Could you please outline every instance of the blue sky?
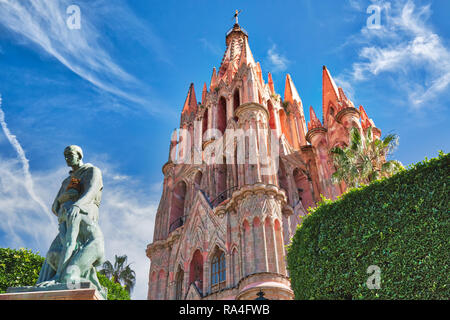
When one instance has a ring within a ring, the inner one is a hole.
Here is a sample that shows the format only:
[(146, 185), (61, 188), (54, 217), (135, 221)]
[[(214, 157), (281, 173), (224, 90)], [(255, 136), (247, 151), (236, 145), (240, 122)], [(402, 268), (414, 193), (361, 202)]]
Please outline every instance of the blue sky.
[[(448, 107), (450, 100), (450, 26), (448, 1), (364, 1), (349, 0), (297, 1), (144, 1), (96, 0), (26, 1), (0, 0), (0, 92), (2, 96), (0, 146), (0, 247), (27, 247), (45, 253), (56, 232), (56, 223), (48, 211), (61, 181), (68, 173), (62, 154), (65, 145), (76, 144), (83, 148), (86, 160), (103, 169), (105, 186), (100, 222), (106, 238), (107, 259), (113, 259), (114, 254), (127, 254), (139, 276), (133, 298), (146, 298), (148, 262), (144, 249), (152, 239), (154, 218), (161, 192), (162, 166), (167, 161), (170, 135), (179, 124), (179, 117), (189, 86), (193, 82), (199, 98), (204, 81), (209, 84), (213, 66), (218, 68), (225, 49), (225, 32), (232, 27), (234, 9), (242, 10), (239, 21), (249, 34), (249, 41), (255, 59), (261, 63), (264, 79), (272, 72), (277, 93), (283, 93), (286, 72), (291, 75), (302, 99), (308, 121), (308, 106), (312, 105), (320, 118), (321, 112), (322, 65), (326, 65), (337, 82), (357, 106), (361, 104), (384, 134), (395, 133), (400, 136), (400, 144), (393, 157), (405, 164), (421, 161), (425, 156), (432, 157), (441, 149), (448, 153), (449, 144)], [(81, 13), (81, 30), (72, 30), (67, 27), (67, 6), (79, 5)], [(375, 3), (381, 10), (380, 29), (369, 29), (366, 22), (370, 15), (365, 10)]]

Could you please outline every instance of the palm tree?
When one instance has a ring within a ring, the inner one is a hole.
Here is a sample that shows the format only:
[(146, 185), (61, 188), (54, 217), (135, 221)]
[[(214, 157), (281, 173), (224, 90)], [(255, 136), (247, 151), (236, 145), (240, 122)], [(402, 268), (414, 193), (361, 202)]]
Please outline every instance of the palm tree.
[(355, 187), (363, 184), (367, 184), (382, 177), (388, 177), (403, 169), (403, 165), (398, 161), (394, 160), (386, 161), (387, 155), (391, 154), (398, 144), (398, 136), (394, 134), (390, 134), (382, 139), (378, 139), (374, 138), (371, 126), (367, 129), (366, 133), (363, 137), (357, 127), (353, 127), (350, 131), (349, 138), (350, 141), (349, 146), (344, 148), (336, 147), (330, 150), (336, 170), (332, 177), (333, 183), (338, 184), (343, 180), (348, 187)]
[(130, 294), (134, 287), (136, 282), (136, 275), (134, 271), (130, 268), (130, 264), (127, 265), (127, 255), (119, 256), (115, 255), (115, 262), (113, 267), (111, 262), (107, 260), (103, 263), (102, 268), (99, 272), (104, 275), (109, 279), (125, 287), (128, 293)]

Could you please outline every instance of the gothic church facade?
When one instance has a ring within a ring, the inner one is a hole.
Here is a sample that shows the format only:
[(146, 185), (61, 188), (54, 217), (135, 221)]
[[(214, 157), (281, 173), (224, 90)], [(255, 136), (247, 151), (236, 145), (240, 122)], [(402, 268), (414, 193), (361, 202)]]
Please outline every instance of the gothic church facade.
[[(335, 185), (330, 181), (334, 169), (329, 150), (334, 147), (347, 145), (349, 129), (354, 126), (364, 133), (371, 126), (375, 136), (380, 137), (381, 132), (368, 117), (363, 107), (355, 108), (342, 89), (337, 87), (326, 67), (323, 67), (322, 121), (318, 119), (312, 107), (309, 108), (310, 120), (306, 123), (302, 101), (290, 76), (286, 76), (283, 98), (275, 92), (271, 73), (264, 81), (260, 64), (255, 62), (250, 49), (247, 32), (236, 23), (226, 36), (226, 50), (218, 71), (214, 68), (209, 86), (204, 85), (199, 103), (192, 83), (182, 110), (180, 127), (185, 134), (174, 133), (171, 140), (169, 161), (163, 166), (164, 182), (163, 191), (156, 217), (153, 242), (147, 246), (146, 254), (151, 261), (149, 276), (148, 299), (253, 299), (262, 291), (267, 299), (293, 299), (285, 258), (285, 249), (307, 209), (319, 201), (321, 194), (328, 198), (335, 198), (345, 190), (345, 184)], [(257, 139), (244, 133), (244, 152), (239, 156), (237, 142), (241, 137), (241, 132), (257, 132)]]

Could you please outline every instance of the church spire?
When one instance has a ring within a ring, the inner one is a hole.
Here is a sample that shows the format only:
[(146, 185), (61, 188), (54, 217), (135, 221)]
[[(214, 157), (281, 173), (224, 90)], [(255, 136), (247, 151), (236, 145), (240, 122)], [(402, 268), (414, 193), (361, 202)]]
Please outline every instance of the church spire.
[(184, 104), (182, 114), (187, 113), (196, 112), (197, 108), (197, 102), (193, 83), (191, 83), (189, 89), (187, 97)]
[(218, 83), (217, 78), (216, 68), (214, 66), (213, 71), (210, 83), (210, 90), (212, 90), (216, 87)]
[(287, 101), (292, 103), (293, 105), (294, 101), (296, 101), (301, 104), (301, 100), (296, 88), (289, 74), (287, 74), (286, 77), (285, 88), (284, 97), (284, 101)]
[(245, 29), (241, 28), (239, 24), (238, 23), (238, 16), (240, 13), (241, 12), (238, 13), (236, 9), (235, 18), (235, 23), (232, 29), (231, 29), (227, 32), (226, 39), (226, 44), (228, 47), (230, 43), (233, 38), (237, 36), (238, 37), (248, 37), (248, 35)]
[(208, 92), (207, 90), (207, 86), (205, 81), (202, 92), (202, 102), (201, 100), (202, 105), (205, 105), (207, 93)]
[(323, 119), (325, 127), (330, 109), (334, 106), (334, 109), (337, 109), (340, 101), (340, 96), (338, 88), (335, 83), (331, 75), (326, 66), (323, 66), (322, 87)]
[(268, 83), (270, 91), (273, 95), (274, 93), (275, 95), (274, 84), (271, 73), (269, 71), (268, 76)]
[(308, 130), (311, 130), (315, 128), (322, 127), (322, 125), (320, 121), (317, 117), (312, 106), (310, 106), (310, 120), (308, 123)]
[(256, 71), (258, 76), (258, 80), (259, 80), (261, 86), (263, 86), (263, 81), (264, 83), (262, 76), (262, 70), (259, 62), (257, 62), (256, 67)]
[(365, 130), (369, 127), (375, 127), (375, 125), (372, 119), (369, 118), (365, 110), (361, 104), (359, 107), (362, 128)]
[[(233, 27), (226, 33), (226, 49), (217, 73), (217, 83), (223, 80), (227, 84), (231, 83), (236, 73), (243, 64), (247, 65), (256, 66), (255, 62), (248, 43), (248, 34), (238, 23), (235, 23)], [(237, 22), (237, 17), (240, 12), (236, 11), (235, 18)], [(258, 75), (259, 80), (261, 81), (262, 77)]]
[(326, 66), (323, 66), (323, 94), (328, 93), (337, 100), (339, 100), (339, 95), (338, 88), (335, 83), (329, 71)]

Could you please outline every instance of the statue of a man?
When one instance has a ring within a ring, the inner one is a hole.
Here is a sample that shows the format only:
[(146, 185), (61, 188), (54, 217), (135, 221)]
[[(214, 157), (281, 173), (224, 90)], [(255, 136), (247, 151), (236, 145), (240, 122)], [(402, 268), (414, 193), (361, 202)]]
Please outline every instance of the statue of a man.
[(52, 206), (53, 213), (58, 217), (59, 227), (59, 234), (53, 241), (48, 252), (37, 283), (41, 287), (47, 287), (57, 283), (72, 283), (76, 281), (84, 282), (89, 280), (101, 293), (105, 293), (98, 280), (95, 267), (101, 265), (104, 259), (104, 239), (98, 224), (99, 208), (103, 186), (101, 171), (90, 163), (82, 164), (83, 153), (80, 147), (72, 145), (65, 148), (64, 154), (67, 165), (71, 167), (70, 175), (64, 180)]

